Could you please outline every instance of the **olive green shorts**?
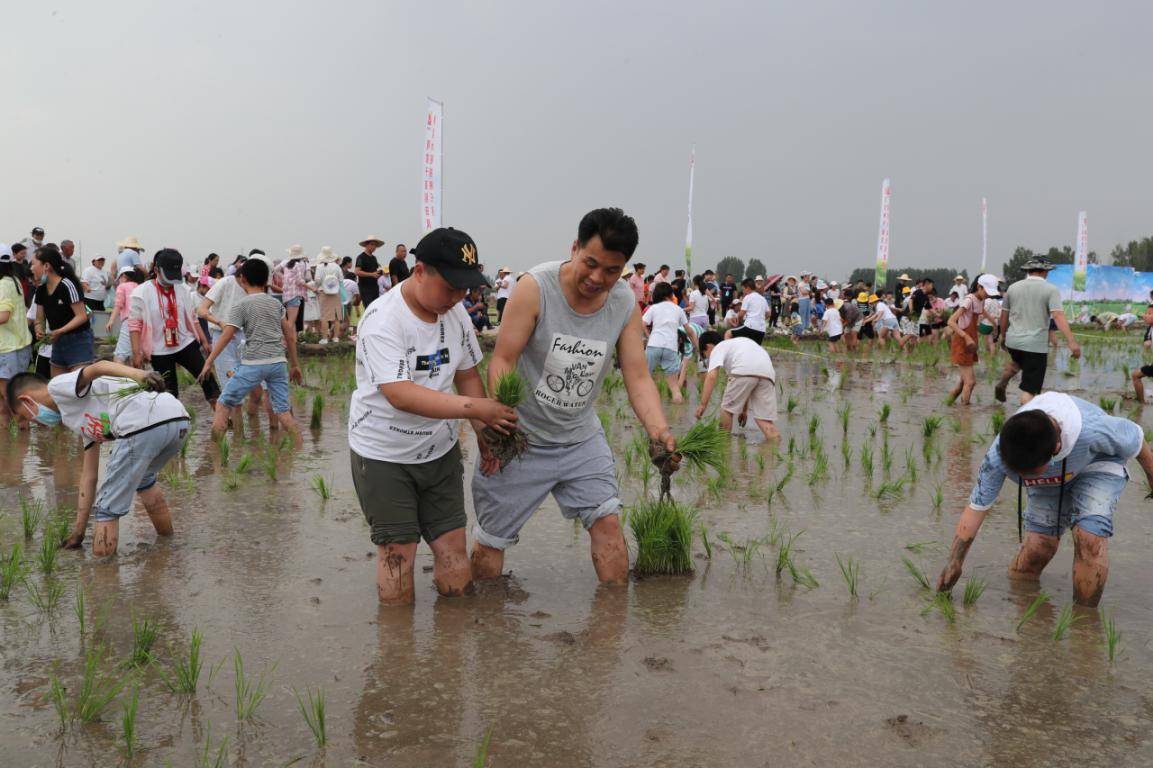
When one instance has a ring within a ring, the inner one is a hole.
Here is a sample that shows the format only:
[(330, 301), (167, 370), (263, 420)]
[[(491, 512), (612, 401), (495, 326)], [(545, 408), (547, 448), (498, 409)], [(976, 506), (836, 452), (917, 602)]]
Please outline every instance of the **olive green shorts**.
[(461, 452), (458, 443), (441, 458), (418, 464), (405, 464), (369, 459), (350, 451), (353, 483), (364, 515), (371, 528), (371, 541), (378, 545), (416, 543), (423, 537), (426, 542), (431, 542), (448, 532), (465, 527), (467, 523), (463, 489), (463, 469)]

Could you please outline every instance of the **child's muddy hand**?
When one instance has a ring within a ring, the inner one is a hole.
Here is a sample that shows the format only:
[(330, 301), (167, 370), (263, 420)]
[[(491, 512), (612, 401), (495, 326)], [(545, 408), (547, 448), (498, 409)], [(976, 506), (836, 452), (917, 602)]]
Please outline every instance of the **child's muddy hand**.
[(486, 398), (474, 398), (467, 407), (470, 412), (470, 418), (474, 418), (479, 420), (499, 434), (508, 434), (516, 429), (517, 415), (515, 410), (496, 401)]
[(702, 418), (705, 412), (706, 408), (703, 404), (697, 407), (695, 413), (695, 417), (698, 419)]
[(75, 550), (81, 548), (85, 535), (83, 531), (78, 532), (74, 532), (65, 539), (62, 544), (62, 548)]
[(302, 371), (298, 366), (291, 368), (290, 375), (290, 381), (298, 385), (303, 385), (303, 380)]

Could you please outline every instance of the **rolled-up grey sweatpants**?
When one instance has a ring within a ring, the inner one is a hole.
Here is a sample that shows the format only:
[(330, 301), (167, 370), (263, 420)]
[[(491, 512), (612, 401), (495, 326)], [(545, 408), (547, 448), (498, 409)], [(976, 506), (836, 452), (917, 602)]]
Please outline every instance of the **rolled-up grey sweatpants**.
[(619, 513), (621, 506), (613, 457), (603, 431), (580, 443), (556, 446), (531, 445), (519, 459), (515, 459), (499, 473), (489, 477), (477, 473), (473, 478), (472, 489), (477, 520), (473, 530), (475, 540), (487, 546), (502, 550), (518, 542), (521, 530), (551, 492), (566, 519), (580, 519), (586, 531), (600, 518)]

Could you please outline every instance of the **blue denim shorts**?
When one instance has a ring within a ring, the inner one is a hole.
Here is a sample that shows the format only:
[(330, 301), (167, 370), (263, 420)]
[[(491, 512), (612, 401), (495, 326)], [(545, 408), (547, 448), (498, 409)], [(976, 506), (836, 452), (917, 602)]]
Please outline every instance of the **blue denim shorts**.
[(51, 363), (58, 367), (67, 368), (95, 361), (94, 337), (90, 324), (81, 329), (61, 335), (52, 345)]
[(251, 391), (262, 384), (266, 384), (271, 398), (273, 413), (288, 413), (290, 408), (288, 367), (286, 361), (259, 365), (242, 363), (236, 368), (232, 377), (228, 378), (218, 402), (230, 408), (239, 406)]
[(298, 307), (302, 305), (304, 301), (302, 297), (297, 297), (283, 302), (286, 309), (289, 308)]
[(4, 353), (0, 353), (0, 380), (8, 380), (13, 378), (17, 374), (28, 370), (31, 359), (32, 346), (28, 345), (23, 348)]
[(658, 368), (663, 372), (667, 374), (674, 374), (679, 372), (681, 365), (681, 358), (679, 354), (676, 350), (659, 347), (648, 346), (646, 349), (646, 356), (650, 373), (655, 372)]
[[(170, 459), (177, 455), (188, 432), (189, 422), (183, 419), (162, 424), (140, 433), (114, 441), (111, 454), (106, 468), (104, 483), (99, 487), (92, 509), (92, 514), (97, 522), (107, 522), (118, 519), (131, 511), (134, 495), (151, 487), (156, 483), (158, 473)], [(95, 444), (87, 450), (100, 450)]]
[(1113, 513), (1128, 481), (1127, 470), (1121, 475), (1095, 471), (1083, 472), (1066, 484), (1061, 502), (1060, 520), (1058, 517), (1058, 503), (1059, 487), (1051, 486), (1026, 488), (1027, 503), (1024, 513), (1024, 529), (1044, 535), (1059, 537), (1071, 526), (1075, 526), (1089, 533), (1108, 538), (1113, 535)]

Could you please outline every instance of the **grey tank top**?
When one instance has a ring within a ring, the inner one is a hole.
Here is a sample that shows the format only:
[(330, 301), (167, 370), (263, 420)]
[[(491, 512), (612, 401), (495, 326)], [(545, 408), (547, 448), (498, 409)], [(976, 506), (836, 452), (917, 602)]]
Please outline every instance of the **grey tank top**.
[(569, 445), (589, 439), (602, 428), (593, 407), (606, 373), (610, 370), (618, 339), (636, 307), (634, 295), (626, 283), (619, 281), (613, 287), (603, 307), (592, 314), (579, 314), (568, 304), (559, 283), (560, 262), (548, 262), (529, 270), (539, 286), (540, 297), (537, 323), (518, 362), (518, 370), (526, 381), (527, 396), (518, 409), (519, 423), (531, 443), (545, 445)]

